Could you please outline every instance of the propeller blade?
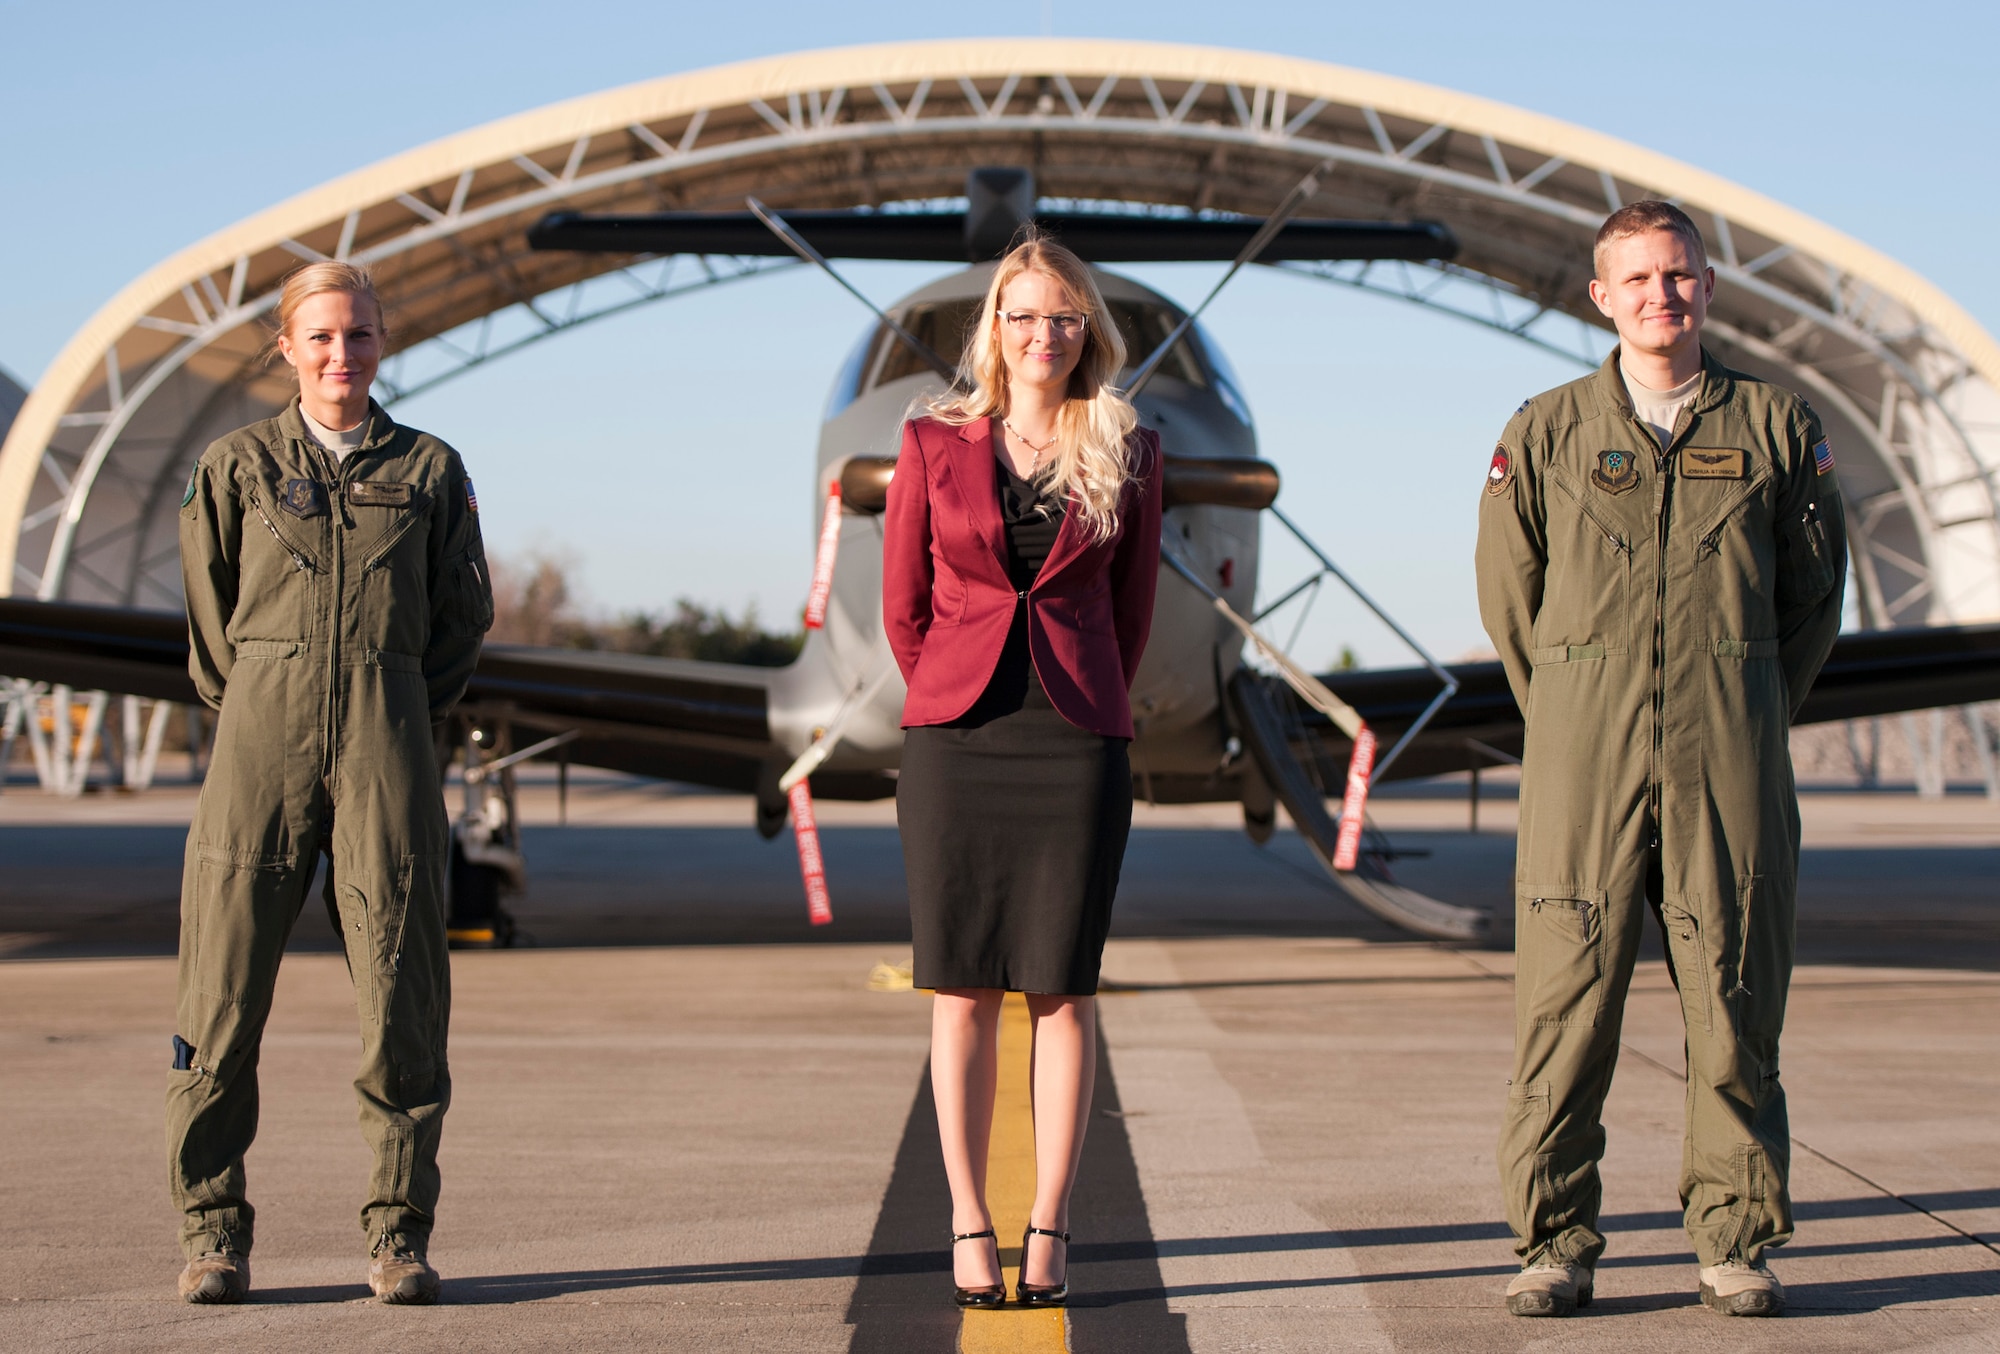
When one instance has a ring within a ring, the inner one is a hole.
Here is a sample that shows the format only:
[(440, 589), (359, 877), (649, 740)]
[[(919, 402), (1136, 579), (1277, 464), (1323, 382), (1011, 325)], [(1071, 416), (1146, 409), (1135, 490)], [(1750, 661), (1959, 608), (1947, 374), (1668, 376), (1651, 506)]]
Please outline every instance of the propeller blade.
[(1320, 174), (1331, 171), (1333, 161), (1324, 160), (1301, 179), (1238, 254), (1224, 275), (1195, 309), (1186, 316), (1137, 369), (1125, 392), (1128, 401), (1136, 398), (1176, 343), (1180, 341), (1209, 305), (1245, 265), (1256, 260), (1308, 198), (1318, 191)]
[(761, 222), (803, 260), (818, 267), (865, 306), (914, 353), (949, 383), (956, 383), (957, 371), (933, 349), (889, 316), (836, 271), (825, 257), (779, 216), (754, 196), (746, 197), (746, 204)]

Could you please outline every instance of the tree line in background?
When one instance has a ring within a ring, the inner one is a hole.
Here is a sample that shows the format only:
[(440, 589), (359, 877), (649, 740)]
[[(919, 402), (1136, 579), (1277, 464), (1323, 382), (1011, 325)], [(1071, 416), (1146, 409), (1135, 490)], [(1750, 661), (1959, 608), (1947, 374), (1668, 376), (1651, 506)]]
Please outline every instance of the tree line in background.
[(762, 628), (753, 602), (739, 619), (684, 597), (677, 600), (671, 614), (631, 610), (610, 621), (592, 619), (584, 610), (569, 581), (575, 561), (543, 552), (518, 559), (496, 558), (490, 561), (495, 603), (495, 622), (488, 638), (493, 641), (772, 667), (787, 665), (797, 656), (804, 642), (804, 629), (776, 633)]

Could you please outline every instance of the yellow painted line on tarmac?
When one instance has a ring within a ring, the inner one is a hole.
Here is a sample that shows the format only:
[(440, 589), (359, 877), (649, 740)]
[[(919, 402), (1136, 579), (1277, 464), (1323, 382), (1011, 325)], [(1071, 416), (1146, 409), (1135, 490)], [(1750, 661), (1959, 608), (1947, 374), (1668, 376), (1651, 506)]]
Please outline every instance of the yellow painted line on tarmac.
[[(1010, 1297), (1019, 1278), (1020, 1242), (1033, 1203), (1035, 1174), (1030, 1072), (1031, 1026), (1024, 996), (1010, 992), (1004, 1000), (1000, 1023), (998, 1083), (986, 1186), (988, 1202), (1001, 1248), (1003, 1275)], [(958, 1348), (965, 1354), (1065, 1353), (1069, 1349), (1067, 1319), (1062, 1309), (1021, 1309), (1010, 1304), (998, 1310), (964, 1312)]]

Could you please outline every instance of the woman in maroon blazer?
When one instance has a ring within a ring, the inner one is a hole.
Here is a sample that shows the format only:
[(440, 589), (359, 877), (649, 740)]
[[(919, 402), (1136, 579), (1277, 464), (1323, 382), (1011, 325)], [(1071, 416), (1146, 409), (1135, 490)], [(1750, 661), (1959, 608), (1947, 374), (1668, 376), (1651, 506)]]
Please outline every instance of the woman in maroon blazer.
[(983, 1193), (996, 1083), (998, 1019), (1006, 990), (1026, 993), (1034, 1035), (1033, 1085), (1037, 1180), (1016, 1295), (1023, 1305), (1059, 1305), (1067, 1299), (1068, 1213), (1096, 1071), (1094, 993), (1133, 807), (1127, 747), (1133, 733), (1128, 693), (1149, 632), (1159, 560), (1162, 493), (1159, 443), (1114, 384), (1126, 350), (1086, 264), (1059, 244), (1032, 236), (1000, 261), (962, 361), (957, 386), (908, 422), (888, 497), (884, 546), (884, 625), (908, 686), (897, 806), (911, 900), (916, 986), (933, 989), (932, 1081), (953, 1207), (955, 1301), (966, 1307), (1004, 1302), (996, 1238)]

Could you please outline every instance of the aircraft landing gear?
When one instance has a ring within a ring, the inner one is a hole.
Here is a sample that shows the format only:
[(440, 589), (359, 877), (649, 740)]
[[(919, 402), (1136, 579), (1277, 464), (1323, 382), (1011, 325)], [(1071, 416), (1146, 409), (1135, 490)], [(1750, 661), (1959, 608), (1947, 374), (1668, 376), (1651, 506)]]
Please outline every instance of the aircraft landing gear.
[(450, 904), (447, 926), (448, 945), (452, 948), (510, 948), (517, 936), (515, 921), (501, 904), (501, 895), (512, 890), (511, 879), (503, 868), (469, 862), (459, 842), (454, 839), (448, 883)]
[(1294, 824), (1336, 884), (1364, 909), (1403, 929), (1430, 938), (1455, 941), (1479, 941), (1486, 935), (1490, 920), (1485, 912), (1441, 902), (1397, 882), (1389, 868), (1389, 854), (1380, 850), (1362, 852), (1353, 871), (1336, 870), (1333, 863), (1339, 824), (1326, 810), (1326, 778), (1316, 763), (1325, 753), (1299, 720), (1297, 705), (1283, 683), (1242, 668), (1231, 678), (1228, 693), (1262, 786), (1246, 778), (1245, 807), (1246, 827), (1254, 841), (1264, 793), (1283, 804)]
[(489, 722), (469, 721), (463, 746), (464, 809), (453, 825), (448, 882), (447, 942), (452, 949), (492, 949), (512, 947), (518, 935), (514, 919), (501, 903), (502, 896), (521, 893), (525, 885), (525, 863), (520, 851), (509, 721), (501, 719)]
[(447, 939), (452, 948), (507, 948), (515, 944), (519, 934), (513, 918), (501, 904), (500, 898), (525, 891), (526, 874), (518, 821), (514, 766), (564, 746), (580, 735), (573, 729), (514, 752), (508, 706), (464, 712), (467, 732), (463, 748), (464, 809), (452, 826)]
[(468, 787), (468, 800), (477, 789), (485, 791), (477, 808), (470, 807), (453, 825), (449, 880), (447, 938), (451, 948), (510, 948), (518, 934), (513, 917), (501, 904), (501, 897), (523, 891), (526, 867), (519, 851), (510, 784), (502, 791), (501, 778), (512, 781), (505, 771), (481, 785)]
[(788, 796), (778, 788), (779, 781), (787, 766), (783, 760), (775, 759), (765, 762), (761, 770), (755, 796), (755, 824), (760, 837), (766, 840), (774, 839), (783, 829), (788, 817), (790, 808)]

